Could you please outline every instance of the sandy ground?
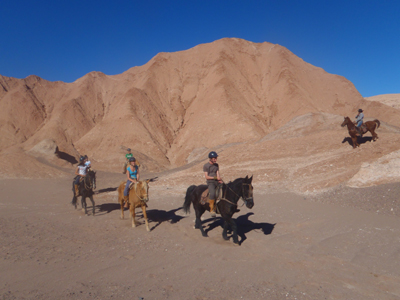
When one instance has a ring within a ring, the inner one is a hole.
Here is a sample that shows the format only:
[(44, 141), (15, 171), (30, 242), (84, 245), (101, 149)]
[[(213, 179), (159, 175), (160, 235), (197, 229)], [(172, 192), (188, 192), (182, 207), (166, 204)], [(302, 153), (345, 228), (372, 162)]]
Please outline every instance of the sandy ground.
[[(70, 204), (72, 196), (70, 178), (59, 179), (23, 180), (8, 179), (0, 180), (0, 217), (1, 239), (0, 270), (0, 299), (365, 299), (400, 299), (400, 222), (399, 205), (400, 183), (389, 184), (360, 189), (339, 186), (329, 192), (312, 197), (286, 193), (267, 194), (255, 192), (255, 206), (250, 210), (244, 207), (236, 215), (239, 231), (241, 247), (222, 239), (222, 224), (219, 218), (211, 219), (206, 212), (203, 223), (210, 237), (206, 238), (193, 228), (194, 214), (185, 215), (182, 210), (184, 190), (178, 191), (153, 183), (150, 189), (149, 215), (151, 232), (147, 232), (144, 224), (132, 229), (127, 210), (125, 220), (121, 220), (115, 188), (123, 178), (122, 174), (99, 173), (95, 216), (85, 216), (80, 209), (76, 210)], [(139, 222), (143, 223), (142, 212), (138, 211)]]

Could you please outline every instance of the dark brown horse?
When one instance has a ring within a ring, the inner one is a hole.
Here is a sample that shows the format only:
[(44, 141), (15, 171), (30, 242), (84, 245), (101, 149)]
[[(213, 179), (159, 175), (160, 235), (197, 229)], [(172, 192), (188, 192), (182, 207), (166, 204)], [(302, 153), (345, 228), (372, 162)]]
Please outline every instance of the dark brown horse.
[[(344, 117), (344, 122), (340, 125), (343, 127), (347, 125), (348, 131), (353, 143), (353, 148), (355, 148), (360, 146), (357, 141), (357, 137), (360, 136), (360, 135), (355, 125), (350, 119), (349, 117)], [(372, 121), (370, 121), (364, 122), (361, 126), (361, 131), (363, 135), (369, 131), (372, 135), (373, 141), (375, 141), (378, 139), (378, 135), (374, 132), (380, 125), (380, 121), (376, 119)]]
[[(87, 174), (84, 178), (79, 184), (79, 194), (81, 197), (82, 210), (84, 211), (85, 215), (88, 215), (86, 199), (88, 197), (90, 200), (92, 204), (92, 214), (94, 217), (95, 213), (95, 203), (93, 198), (94, 192), (96, 188), (96, 172), (92, 170), (89, 170)], [(73, 185), (72, 190), (74, 194), (72, 201), (72, 206), (73, 204), (76, 210), (77, 207), (77, 197), (75, 194), (74, 182), (72, 185)]]
[[(223, 185), (221, 191), (222, 196), (217, 204), (217, 211), (221, 216), (224, 221), (222, 237), (226, 240), (230, 240), (227, 235), (228, 226), (230, 226), (233, 232), (232, 236), (234, 244), (239, 245), (237, 230), (237, 226), (232, 217), (235, 212), (237, 212), (238, 202), (241, 197), (246, 206), (251, 209), (254, 205), (253, 194), (252, 178), (247, 176), (244, 178), (238, 178), (233, 181)], [(191, 202), (196, 213), (195, 228), (200, 230), (203, 236), (207, 238), (207, 234), (203, 229), (201, 221), (201, 216), (206, 210), (210, 210), (209, 203), (202, 204), (201, 199), (203, 192), (208, 188), (207, 185), (192, 185), (187, 190), (183, 207), (184, 213), (189, 213)]]

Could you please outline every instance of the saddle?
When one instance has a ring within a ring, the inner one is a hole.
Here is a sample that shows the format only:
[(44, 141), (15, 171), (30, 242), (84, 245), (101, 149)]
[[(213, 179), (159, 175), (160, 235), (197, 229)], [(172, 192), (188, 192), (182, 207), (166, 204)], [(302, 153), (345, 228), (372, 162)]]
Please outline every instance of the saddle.
[[(362, 135), (366, 133), (367, 132), (367, 128), (364, 122), (359, 128), (360, 131)], [(358, 129), (357, 132), (358, 134)]]
[(131, 182), (129, 186), (129, 190), (133, 190), (131, 189), (135, 188), (135, 183), (133, 182)]
[[(200, 203), (202, 205), (204, 205), (209, 202), (209, 192), (208, 188), (201, 194)], [(217, 204), (220, 200), (219, 193), (220, 195), (221, 186), (219, 185), (216, 190), (216, 198), (217, 198), (216, 202)]]

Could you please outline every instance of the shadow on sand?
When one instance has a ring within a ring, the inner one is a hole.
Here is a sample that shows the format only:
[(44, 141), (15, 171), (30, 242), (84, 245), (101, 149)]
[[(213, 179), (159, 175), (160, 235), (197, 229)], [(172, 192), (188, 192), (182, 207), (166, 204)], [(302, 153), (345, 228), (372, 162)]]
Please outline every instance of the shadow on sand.
[[(371, 137), (359, 137), (358, 136), (357, 141), (360, 145), (365, 143), (368, 142), (370, 142), (374, 139)], [(343, 139), (342, 143), (346, 143), (346, 141), (349, 145), (353, 146), (352, 139), (349, 137), (347, 137)]]
[(108, 187), (110, 188), (101, 189), (95, 192), (95, 194), (99, 194), (104, 193), (115, 191), (119, 188), (115, 187), (116, 188), (112, 187)]
[[(150, 230), (154, 229), (164, 222), (168, 222), (173, 224), (178, 222), (185, 217), (177, 215), (176, 216), (176, 212), (182, 209), (182, 207), (168, 211), (155, 209), (146, 209), (149, 224), (156, 223)], [(120, 203), (105, 203), (96, 206), (98, 213), (96, 213), (97, 216), (109, 213), (115, 210), (120, 211)], [(143, 218), (143, 214), (142, 209), (138, 208), (135, 210), (137, 219)], [(129, 208), (124, 208), (124, 212), (128, 211), (128, 219), (129, 217)]]
[[(249, 217), (255, 214), (251, 212), (244, 215), (240, 215), (242, 216), (237, 217), (235, 221), (237, 225), (237, 233), (240, 238), (239, 243), (240, 245), (247, 239), (246, 234), (252, 231), (261, 232), (265, 235), (270, 235), (274, 229), (276, 224), (264, 223), (256, 223), (250, 220), (249, 221)], [(207, 228), (204, 229), (206, 233), (210, 231), (219, 226), (223, 227), (224, 220), (221, 217), (217, 219), (212, 218), (205, 220), (201, 223), (210, 223)], [(229, 228), (227, 233), (232, 234), (232, 232)], [(232, 237), (229, 234), (228, 237)]]

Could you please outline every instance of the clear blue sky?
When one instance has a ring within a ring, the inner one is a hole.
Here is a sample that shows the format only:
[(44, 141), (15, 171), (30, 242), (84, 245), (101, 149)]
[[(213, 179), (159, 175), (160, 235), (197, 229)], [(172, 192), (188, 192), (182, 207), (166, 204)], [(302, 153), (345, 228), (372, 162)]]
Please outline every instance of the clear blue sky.
[(34, 74), (47, 80), (72, 82), (92, 71), (100, 71), (109, 75), (120, 74), (131, 67), (143, 65), (159, 52), (174, 52), (188, 49), (202, 43), (208, 43), (226, 37), (235, 37), (258, 43), (265, 41), (282, 45), (307, 62), (322, 68), (330, 73), (341, 75), (350, 80), (364, 97), (390, 93), (400, 93), (400, 0), (394, 0), (344, 0), (240, 0), (186, 0), (182, 1), (122, 0), (104, 1), (78, 0), (22, 0), (0, 0), (0, 75), (21, 78)]

